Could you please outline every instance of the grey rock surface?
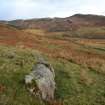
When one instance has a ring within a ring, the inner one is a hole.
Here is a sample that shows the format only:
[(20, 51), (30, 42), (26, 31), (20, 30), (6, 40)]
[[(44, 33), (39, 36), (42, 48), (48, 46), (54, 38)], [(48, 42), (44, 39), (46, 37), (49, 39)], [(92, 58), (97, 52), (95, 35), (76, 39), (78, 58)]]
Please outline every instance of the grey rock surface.
[[(26, 75), (25, 79), (25, 83), (27, 84), (31, 84), (33, 80), (34, 80), (36, 84), (38, 89), (36, 93), (38, 93), (40, 91), (41, 98), (46, 101), (50, 101), (54, 100), (55, 85), (55, 79), (54, 81), (55, 75), (54, 70), (52, 66), (50, 66), (52, 65), (43, 60), (39, 60), (37, 63), (37, 65), (33, 68), (32, 72), (28, 75)], [(35, 92), (35, 88), (34, 90), (35, 86), (32, 90), (30, 87), (30, 92), (33, 93)]]

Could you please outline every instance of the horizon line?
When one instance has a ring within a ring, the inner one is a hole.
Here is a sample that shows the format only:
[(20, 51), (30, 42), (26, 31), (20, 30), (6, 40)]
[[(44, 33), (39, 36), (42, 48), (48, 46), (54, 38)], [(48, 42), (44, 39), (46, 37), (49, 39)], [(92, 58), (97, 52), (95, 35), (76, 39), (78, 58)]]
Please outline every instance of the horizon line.
[(105, 16), (103, 13), (103, 15), (101, 14), (93, 14), (89, 13), (91, 14), (79, 13), (77, 13), (75, 14), (63, 17), (59, 16), (52, 17), (48, 16), (50, 17), (45, 16), (47, 17), (38, 17), (40, 18), (36, 17), (34, 17), (30, 18), (32, 17), (28, 18), (20, 18), (8, 19), (3, 19), (5, 20), (1, 19), (3, 20), (0, 19), (0, 21), (10, 21), (23, 20), (23, 21), (27, 20), (40, 19), (50, 19), (59, 18), (63, 18), (61, 19), (71, 17), (77, 15), (87, 15), (100, 16)]

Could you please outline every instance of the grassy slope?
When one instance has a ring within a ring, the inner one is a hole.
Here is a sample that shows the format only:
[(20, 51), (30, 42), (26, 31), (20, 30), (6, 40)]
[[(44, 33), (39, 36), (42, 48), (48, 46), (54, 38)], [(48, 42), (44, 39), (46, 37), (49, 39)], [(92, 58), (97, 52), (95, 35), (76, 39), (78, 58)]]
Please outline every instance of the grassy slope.
[[(25, 88), (24, 80), (24, 76), (29, 73), (34, 63), (35, 62), (39, 52), (39, 50), (44, 57), (50, 61), (55, 70), (56, 76), (57, 89), (55, 94), (56, 98), (56, 99), (64, 101), (64, 105), (105, 105), (105, 51), (105, 40), (95, 40), (75, 38), (66, 37), (61, 34), (63, 33), (44, 33), (43, 31), (39, 30), (24, 30), (24, 33), (14, 29), (14, 32), (12, 27), (11, 31), (10, 32), (10, 27), (5, 28), (5, 25), (2, 31), (1, 29), (0, 35), (3, 38), (0, 38), (1, 43), (7, 45), (7, 44), (12, 45), (12, 47), (0, 45), (0, 104), (3, 105), (46, 105), (38, 99), (30, 95)], [(10, 37), (9, 42), (11, 42), (15, 40), (14, 44), (12, 43), (8, 43), (8, 40), (5, 39)], [(29, 33), (27, 35), (25, 31)], [(33, 49), (37, 51), (35, 51), (31, 50)]]
[(77, 36), (81, 38), (85, 38), (96, 39), (105, 39), (105, 27), (83, 27), (79, 28), (76, 32)]
[(9, 47), (10, 48), (6, 47), (0, 47), (0, 84), (1, 88), (3, 86), (5, 87), (4, 91), (3, 89), (1, 89), (0, 94), (0, 104), (3, 105), (31, 105), (29, 104), (38, 105), (44, 105), (39, 103), (41, 102), (29, 95), (25, 88), (24, 81), (24, 77), (31, 69), (34, 62), (35, 62), (34, 53), (30, 52), (32, 51), (27, 50), (23, 50)]
[[(51, 63), (55, 69), (56, 77), (57, 88), (55, 96), (56, 96), (56, 99), (60, 99), (63, 100), (64, 104), (65, 105), (104, 105), (105, 103), (105, 75), (96, 71), (97, 70), (85, 68), (84, 67), (71, 62), (67, 61), (63, 59), (55, 59), (49, 58), (46, 56), (45, 56)], [(30, 49), (24, 49), (13, 47), (0, 46), (0, 92), (0, 104), (3, 105), (46, 105), (38, 99), (30, 95), (25, 88), (24, 80), (24, 76), (30, 72), (32, 67), (36, 60), (37, 55), (38, 57), (38, 52), (34, 51)]]

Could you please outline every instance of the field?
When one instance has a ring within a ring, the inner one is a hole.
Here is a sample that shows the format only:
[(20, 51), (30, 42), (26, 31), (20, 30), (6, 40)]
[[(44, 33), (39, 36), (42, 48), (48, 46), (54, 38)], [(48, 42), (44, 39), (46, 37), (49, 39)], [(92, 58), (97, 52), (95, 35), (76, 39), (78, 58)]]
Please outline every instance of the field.
[[(63, 33), (59, 32), (60, 33), (54, 32), (45, 32), (42, 30), (35, 30), (29, 29), (27, 30), (17, 31), (13, 28), (12, 27), (12, 32), (10, 31), (9, 33), (10, 28), (6, 27), (2, 33), (2, 35), (0, 31), (0, 105), (46, 105), (48, 104), (43, 102), (39, 99), (31, 95), (30, 94), (25, 87), (24, 78), (32, 69), (32, 67), (36, 64), (37, 58), (38, 56), (42, 56), (51, 63), (54, 68), (56, 76), (56, 87), (55, 98), (59, 103), (60, 101), (65, 105), (105, 105), (105, 40), (103, 39), (90, 39), (76, 38), (72, 38), (68, 36), (64, 36)], [(16, 36), (12, 35), (17, 35), (17, 38)]]

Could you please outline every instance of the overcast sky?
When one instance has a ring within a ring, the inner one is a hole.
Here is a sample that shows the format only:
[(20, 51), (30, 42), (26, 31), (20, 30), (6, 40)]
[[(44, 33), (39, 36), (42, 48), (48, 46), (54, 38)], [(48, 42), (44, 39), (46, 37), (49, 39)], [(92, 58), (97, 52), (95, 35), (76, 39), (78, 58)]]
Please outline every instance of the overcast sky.
[(21, 19), (38, 18), (49, 17), (65, 17), (70, 16), (74, 14), (80, 13), (87, 14), (92, 14), (105, 15), (105, 0), (0, 0), (0, 20), (4, 20)]

